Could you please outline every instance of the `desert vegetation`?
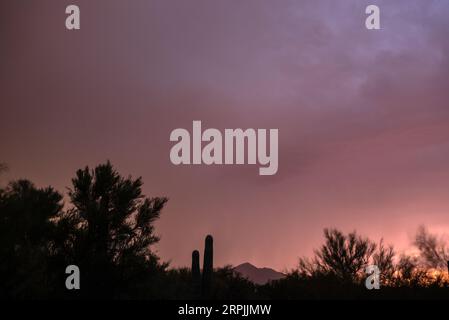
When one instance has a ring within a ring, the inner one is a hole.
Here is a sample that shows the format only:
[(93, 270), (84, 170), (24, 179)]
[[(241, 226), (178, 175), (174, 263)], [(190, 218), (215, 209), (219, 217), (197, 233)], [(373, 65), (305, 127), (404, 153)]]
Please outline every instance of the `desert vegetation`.
[[(417, 255), (398, 254), (392, 245), (385, 244), (383, 240), (374, 241), (355, 232), (345, 233), (336, 229), (324, 229), (324, 242), (311, 257), (299, 258), (298, 265), (281, 279), (258, 286), (235, 272), (232, 266), (214, 267), (214, 241), (212, 234), (205, 237), (202, 268), (200, 264), (201, 249), (193, 249), (191, 267), (173, 268), (158, 257), (152, 247), (159, 241), (154, 224), (160, 217), (168, 199), (164, 197), (147, 197), (142, 192), (143, 179), (121, 176), (108, 161), (92, 169), (87, 167), (76, 171), (64, 203), (64, 195), (50, 187), (39, 188), (27, 180), (12, 181), (0, 189), (0, 298), (5, 299), (336, 299), (406, 299), (449, 298), (448, 262), (449, 252), (443, 239), (431, 233), (423, 226), (418, 228), (413, 244), (417, 250)], [(82, 270), (82, 290), (67, 290), (65, 267), (74, 264)], [(365, 285), (368, 265), (376, 265), (380, 272), (380, 290), (368, 290)], [(1, 165), (0, 172), (7, 166)]]

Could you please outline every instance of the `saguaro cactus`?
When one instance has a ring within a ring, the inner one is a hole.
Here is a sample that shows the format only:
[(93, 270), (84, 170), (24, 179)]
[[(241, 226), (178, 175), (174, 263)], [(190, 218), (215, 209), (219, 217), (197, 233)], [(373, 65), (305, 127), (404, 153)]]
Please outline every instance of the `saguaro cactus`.
[(194, 250), (192, 253), (192, 275), (195, 280), (195, 278), (199, 279), (200, 277), (200, 271), (199, 252), (198, 250)]
[(210, 297), (211, 289), (212, 285), (213, 267), (213, 237), (209, 234), (205, 239), (205, 244), (203, 261), (203, 265), (202, 276), (200, 270), (199, 251), (195, 250), (192, 253), (192, 267), (191, 267), (193, 290), (195, 296), (201, 296), (204, 298)]
[(200, 262), (200, 255), (198, 250), (194, 250), (192, 253), (192, 281), (194, 294), (199, 297), (201, 290), (201, 283)]
[(212, 278), (213, 268), (213, 237), (210, 235), (208, 235), (205, 240), (204, 259), (203, 264), (202, 287), (202, 293), (204, 297), (208, 297), (210, 295)]

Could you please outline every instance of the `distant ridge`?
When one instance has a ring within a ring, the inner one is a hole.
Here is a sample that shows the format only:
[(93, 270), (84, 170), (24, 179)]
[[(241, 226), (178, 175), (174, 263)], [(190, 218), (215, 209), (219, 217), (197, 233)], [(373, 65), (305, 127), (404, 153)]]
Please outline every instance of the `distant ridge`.
[(284, 278), (285, 274), (282, 273), (270, 268), (259, 268), (249, 263), (244, 263), (239, 265), (234, 268), (234, 272), (239, 273), (242, 277), (246, 278), (255, 284), (262, 285), (274, 280), (278, 280)]

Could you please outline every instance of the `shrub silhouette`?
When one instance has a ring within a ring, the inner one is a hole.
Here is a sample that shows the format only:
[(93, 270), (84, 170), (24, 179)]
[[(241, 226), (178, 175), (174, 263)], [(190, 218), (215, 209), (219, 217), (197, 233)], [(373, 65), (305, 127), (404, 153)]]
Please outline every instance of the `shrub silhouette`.
[[(359, 236), (355, 231), (347, 235), (335, 229), (325, 229), (325, 243), (320, 249), (315, 251), (315, 256), (311, 259), (301, 258), (297, 269), (292, 270), (284, 279), (271, 282), (258, 289), (259, 297), (273, 299), (423, 299), (448, 297), (449, 283), (447, 273), (434, 273), (424, 267), (417, 258), (403, 255), (396, 259), (394, 248), (390, 246), (385, 246), (382, 239), (378, 245), (369, 239)], [(367, 276), (364, 272), (364, 267), (369, 264), (376, 264), (380, 270), (381, 290), (367, 290), (364, 283)]]
[(381, 272), (380, 275), (380, 283), (384, 286), (393, 284), (395, 280), (395, 276), (399, 268), (396, 266), (394, 261), (395, 253), (393, 246), (385, 246), (382, 239), (377, 247), (372, 260), (373, 264), (377, 266)]
[(38, 189), (32, 183), (26, 180), (20, 180), (9, 184), (5, 190), (0, 190), (0, 289), (0, 297), (9, 298), (22, 298), (45, 297), (50, 296), (53, 286), (47, 284), (52, 282), (52, 274), (49, 270), (51, 253), (50, 244), (55, 233), (55, 227), (51, 220), (55, 218), (61, 213), (62, 205), (62, 196), (51, 188)]
[(415, 236), (414, 244), (419, 250), (422, 261), (427, 267), (432, 268), (444, 269), (448, 268), (449, 254), (449, 249), (447, 249), (446, 244), (442, 239), (439, 239), (436, 235), (430, 234), (424, 226), (420, 226)]
[(357, 280), (359, 275), (362, 270), (368, 263), (376, 249), (376, 245), (368, 239), (360, 236), (355, 232), (350, 233), (346, 235), (335, 229), (324, 229), (325, 243), (320, 249), (315, 251), (315, 256), (311, 261), (307, 259), (300, 259), (299, 266), (301, 273), (310, 275), (323, 274), (330, 274), (344, 281), (352, 282)]

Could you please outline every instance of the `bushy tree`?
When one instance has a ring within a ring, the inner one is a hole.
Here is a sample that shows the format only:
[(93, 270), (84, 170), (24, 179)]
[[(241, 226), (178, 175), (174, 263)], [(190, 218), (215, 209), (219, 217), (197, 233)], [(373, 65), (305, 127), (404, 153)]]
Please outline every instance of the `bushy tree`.
[(373, 255), (372, 261), (374, 265), (378, 266), (380, 273), (380, 281), (382, 286), (389, 285), (393, 285), (396, 276), (397, 266), (394, 261), (395, 253), (393, 246), (385, 246), (382, 238)]
[(446, 242), (442, 239), (433, 234), (429, 233), (427, 229), (423, 226), (420, 226), (415, 236), (414, 244), (418, 249), (420, 253), (421, 261), (426, 267), (440, 269), (444, 269), (448, 268), (449, 254), (449, 250), (446, 245)]
[(26, 298), (47, 297), (51, 294), (53, 287), (53, 274), (50, 270), (49, 260), (50, 252), (49, 244), (55, 231), (55, 226), (52, 221), (62, 212), (62, 196), (51, 188), (38, 189), (30, 182), (26, 180), (20, 180), (9, 184), (5, 190), (1, 190), (0, 197), (0, 296), (14, 298)]
[(72, 181), (73, 186), (69, 192), (70, 201), (73, 206), (62, 218), (60, 225), (64, 225), (72, 230), (71, 245), (73, 263), (78, 264), (83, 272), (85, 287), (90, 296), (103, 297), (131, 297), (137, 294), (141, 296), (151, 295), (150, 282), (155, 283), (157, 273), (165, 268), (165, 264), (159, 264), (158, 258), (152, 251), (150, 246), (160, 241), (154, 231), (154, 223), (159, 217), (162, 209), (167, 201), (167, 198), (147, 198), (142, 193), (142, 179), (122, 178), (109, 162), (91, 170), (87, 167), (77, 171), (76, 176)]
[(299, 266), (300, 273), (311, 275), (324, 274), (331, 274), (342, 280), (351, 282), (357, 280), (359, 274), (368, 263), (376, 250), (376, 245), (368, 239), (362, 237), (355, 232), (344, 234), (340, 231), (335, 229), (324, 229), (325, 242), (320, 249), (315, 251), (315, 256), (312, 260), (304, 259), (300, 259)]

